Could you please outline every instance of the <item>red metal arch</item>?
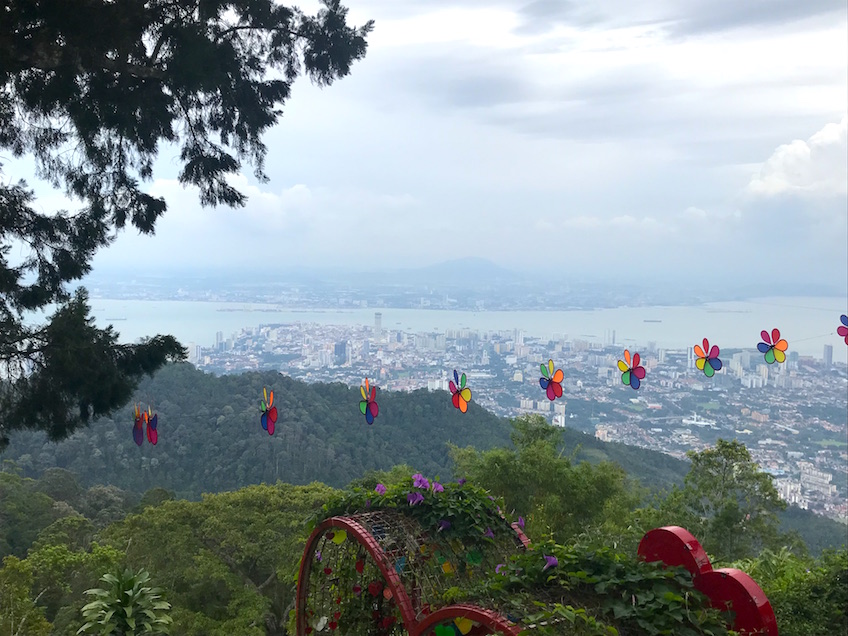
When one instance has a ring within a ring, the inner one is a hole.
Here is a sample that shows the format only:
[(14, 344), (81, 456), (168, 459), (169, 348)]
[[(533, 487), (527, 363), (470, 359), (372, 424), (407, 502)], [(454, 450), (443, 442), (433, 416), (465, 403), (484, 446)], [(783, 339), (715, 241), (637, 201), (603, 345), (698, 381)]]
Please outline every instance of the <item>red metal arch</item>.
[(393, 596), (399, 608), (404, 625), (410, 634), (415, 627), (416, 623), (415, 613), (406, 590), (394, 568), (382, 548), (366, 528), (357, 522), (347, 517), (332, 517), (322, 522), (312, 533), (307, 541), (300, 567), (297, 591), (296, 607), (298, 636), (303, 636), (306, 632), (306, 583), (309, 579), (317, 542), (324, 533), (332, 528), (341, 528), (354, 537), (367, 551), (374, 560)]
[(451, 621), (456, 618), (463, 617), (478, 623), (487, 628), (493, 633), (502, 633), (507, 636), (516, 636), (520, 633), (520, 629), (498, 613), (493, 611), (484, 609), (477, 606), (466, 604), (457, 604), (442, 608), (424, 618), (421, 622), (409, 629), (410, 636), (425, 636), (429, 630), (442, 623)]

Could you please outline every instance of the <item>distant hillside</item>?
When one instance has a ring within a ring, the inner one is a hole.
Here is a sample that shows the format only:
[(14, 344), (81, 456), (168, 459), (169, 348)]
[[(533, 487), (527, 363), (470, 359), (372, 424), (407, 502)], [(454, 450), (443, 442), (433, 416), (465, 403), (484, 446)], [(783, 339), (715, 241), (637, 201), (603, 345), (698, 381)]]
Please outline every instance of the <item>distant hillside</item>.
[[(485, 449), (509, 445), (510, 423), (473, 404), (465, 415), (453, 408), (445, 392), (386, 393), (378, 390), (379, 418), (369, 427), (359, 411), (360, 390), (340, 384), (307, 384), (273, 372), (218, 376), (203, 373), (188, 364), (171, 365), (140, 385), (137, 401), (152, 404), (159, 415), (159, 443), (155, 448), (146, 442), (140, 449), (133, 443), (131, 406), (124, 408), (115, 419), (104, 419), (58, 444), (48, 443), (42, 433), (20, 432), (13, 435), (9, 448), (0, 458), (16, 460), (27, 476), (38, 477), (46, 468), (61, 467), (76, 473), (83, 485), (110, 484), (139, 494), (156, 486), (175, 491), (181, 497), (195, 499), (202, 493), (234, 490), (251, 484), (283, 482), (300, 485), (318, 481), (340, 488), (372, 469), (385, 470), (404, 462), (429, 475), (453, 478), (446, 443)], [(687, 463), (654, 451), (604, 442), (573, 429), (563, 430), (566, 454), (579, 447), (578, 459), (617, 462), (630, 475), (655, 492), (681, 483), (688, 469)], [(794, 509), (786, 527), (801, 530), (811, 547), (840, 544), (846, 530), (840, 524)], [(274, 390), (279, 414), (275, 436), (268, 436), (259, 423), (259, 402), (264, 386)]]

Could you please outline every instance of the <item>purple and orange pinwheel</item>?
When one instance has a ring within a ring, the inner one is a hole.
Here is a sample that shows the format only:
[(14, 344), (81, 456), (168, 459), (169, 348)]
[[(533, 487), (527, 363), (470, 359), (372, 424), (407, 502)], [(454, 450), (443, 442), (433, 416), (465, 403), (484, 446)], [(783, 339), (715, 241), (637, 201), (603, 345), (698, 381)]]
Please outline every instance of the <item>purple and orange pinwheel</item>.
[(844, 314), (840, 316), (840, 320), (842, 324), (838, 327), (837, 332), (838, 335), (844, 338), (846, 345), (848, 345), (848, 315)]
[(540, 365), (542, 376), (539, 381), (542, 389), (546, 391), (547, 398), (552, 402), (563, 395), (562, 383), (564, 376), (562, 369), (555, 369), (552, 358), (547, 365), (543, 364)]
[(786, 357), (785, 353), (788, 348), (788, 342), (781, 338), (779, 329), (775, 328), (770, 335), (765, 329), (761, 333), (762, 341), (757, 346), (758, 350), (764, 354), (764, 359), (768, 364), (772, 364), (776, 362), (781, 363), (785, 361)]
[(449, 382), (449, 386), (452, 397), (452, 402), (455, 408), (459, 409), (462, 413), (466, 413), (468, 409), (468, 404), (472, 398), (471, 389), (466, 387), (467, 378), (465, 372), (460, 375), (454, 369), (454, 380)]
[(140, 407), (136, 405), (134, 411), (133, 439), (138, 446), (142, 446), (144, 440), (145, 426), (148, 440), (152, 445), (156, 445), (158, 441), (158, 414), (154, 414), (150, 408), (146, 411), (141, 411)]
[(361, 413), (365, 415), (366, 421), (370, 426), (373, 423), (379, 412), (378, 406), (376, 402), (376, 386), (370, 386), (368, 378), (365, 378), (364, 384), (360, 387), (362, 398), (359, 405)]
[(622, 383), (630, 386), (635, 390), (639, 389), (641, 382), (646, 376), (646, 371), (644, 367), (640, 365), (640, 357), (639, 353), (633, 353), (632, 360), (629, 350), (625, 349), (624, 354), (624, 360), (618, 360), (618, 369), (622, 372)]
[(277, 419), (277, 408), (273, 406), (274, 396), (273, 389), (269, 395), (267, 388), (263, 388), (264, 399), (261, 403), (261, 411), (262, 411), (260, 420), (263, 429), (267, 431), (269, 435), (273, 435), (275, 431), (275, 426)]
[(703, 371), (706, 377), (713, 377), (716, 371), (722, 369), (722, 363), (718, 356), (720, 351), (718, 346), (714, 345), (710, 348), (708, 339), (703, 338), (703, 346), (695, 344), (694, 348), (694, 352), (698, 358), (695, 362), (698, 369)]

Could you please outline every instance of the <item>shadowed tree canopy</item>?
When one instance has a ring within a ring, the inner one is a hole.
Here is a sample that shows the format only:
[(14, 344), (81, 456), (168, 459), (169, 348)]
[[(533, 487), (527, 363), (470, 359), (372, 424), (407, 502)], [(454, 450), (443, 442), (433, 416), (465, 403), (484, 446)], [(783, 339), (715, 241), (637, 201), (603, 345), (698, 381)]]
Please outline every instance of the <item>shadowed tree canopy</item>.
[[(126, 403), (139, 379), (170, 361), (184, 358), (184, 350), (172, 336), (158, 336), (134, 345), (119, 344), (113, 330), (94, 327), (84, 290), (71, 295), (67, 285), (88, 273), (94, 252), (112, 242), (118, 232), (129, 224), (142, 233), (153, 234), (157, 219), (167, 210), (166, 202), (145, 192), (141, 183), (151, 180), (159, 146), (171, 144), (180, 147), (180, 183), (198, 187), (201, 205), (243, 206), (246, 198), (227, 181), (248, 162), (257, 178), (265, 182), (263, 132), (276, 123), (295, 79), (303, 72), (321, 86), (348, 75), (354, 62), (364, 57), (372, 21), (358, 28), (347, 25), (347, 9), (337, 0), (324, 0), (316, 16), (266, 0), (3, 0), (0, 4), (0, 174), (4, 152), (34, 159), (37, 175), (80, 205), (77, 210), (36, 211), (33, 193), (24, 181), (0, 180), (0, 448), (10, 431), (20, 428), (45, 429), (54, 440)], [(32, 311), (55, 311), (45, 324), (33, 326)]]

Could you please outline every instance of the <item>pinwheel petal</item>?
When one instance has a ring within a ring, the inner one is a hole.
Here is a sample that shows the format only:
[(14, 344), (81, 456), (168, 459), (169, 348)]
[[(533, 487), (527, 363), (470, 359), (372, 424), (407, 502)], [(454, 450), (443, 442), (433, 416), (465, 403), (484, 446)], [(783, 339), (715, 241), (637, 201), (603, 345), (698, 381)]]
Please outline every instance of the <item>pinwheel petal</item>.
[(707, 357), (705, 352), (700, 345), (695, 345), (693, 349), (694, 349), (694, 354), (700, 358), (702, 358)]
[(379, 412), (379, 408), (377, 403), (372, 401), (369, 405), (369, 411), (372, 415), (372, 416), (376, 418), (378, 416)]
[(629, 369), (629, 366), (624, 362), (620, 360), (619, 360), (617, 364), (620, 371), (625, 372)]
[(472, 393), (470, 389), (466, 387), (466, 388), (461, 389), (460, 394), (462, 397), (466, 402), (470, 402), (472, 398)]
[(771, 344), (771, 339), (769, 334), (767, 330), (762, 330), (761, 332), (761, 336), (762, 340), (768, 344)]
[(459, 409), (462, 413), (466, 413), (468, 409), (468, 403), (464, 398), (460, 396), (459, 403)]
[(562, 382), (564, 378), (564, 374), (562, 369), (557, 369), (552, 378), (554, 382), (560, 383)]
[(156, 431), (158, 426), (158, 414), (154, 414), (150, 419), (148, 423), (149, 427)]
[(841, 323), (847, 327), (848, 327), (848, 315), (843, 314), (843, 315), (840, 316), (840, 319)]
[(548, 367), (549, 373), (549, 377), (553, 376), (555, 366), (553, 360), (549, 358)]
[(454, 370), (453, 373), (454, 377), (454, 381), (456, 385), (459, 385), (460, 381), (459, 379), (457, 370)]
[(268, 413), (268, 417), (269, 425), (276, 423), (278, 416), (277, 408), (276, 407), (272, 407), (269, 411)]
[(267, 431), (268, 425), (268, 418), (267, 413), (263, 413), (260, 419), (262, 428)]
[(366, 376), (365, 380), (365, 384), (366, 394), (369, 390), (369, 380)]
[(837, 330), (837, 334), (840, 336), (844, 336), (842, 337), (848, 336), (848, 327), (843, 326), (839, 326)]
[(141, 419), (137, 419), (135, 424), (133, 428), (133, 438), (135, 442), (138, 446), (142, 446), (144, 439), (144, 432), (142, 426)]
[(464, 389), (466, 387), (467, 381), (467, 377), (465, 373), (464, 372), (461, 376), (460, 383), (460, 387)]
[(552, 383), (552, 384), (555, 396), (558, 398), (562, 397), (563, 393), (563, 389), (561, 384), (557, 382)]
[(695, 362), (696, 366), (699, 370), (703, 370), (706, 362), (706, 359), (703, 357), (699, 357)]
[(638, 367), (640, 363), (640, 354), (638, 353), (634, 353), (633, 356), (633, 361), (631, 366), (634, 367)]
[(704, 338), (703, 341), (703, 350), (706, 351), (704, 352), (709, 351), (710, 347), (709, 346), (709, 342), (707, 338)]
[(718, 358), (718, 357), (720, 353), (719, 347), (717, 345), (713, 345), (709, 352), (709, 358)]
[(374, 421), (374, 417), (370, 410), (366, 410), (365, 415), (366, 420), (367, 424), (371, 425)]
[(775, 348), (781, 352), (785, 352), (788, 348), (788, 342), (784, 339), (779, 339), (775, 344)]
[(360, 386), (361, 396), (363, 400), (367, 400), (368, 396), (367, 395), (366, 390), (364, 386)]
[(550, 374), (549, 373), (546, 365), (541, 363), (540, 368), (541, 372), (544, 378), (550, 378)]
[(555, 390), (554, 387), (559, 385), (553, 382), (550, 382), (547, 387), (546, 392), (547, 397), (550, 401), (554, 401), (556, 398)]
[(449, 389), (452, 394), (453, 394), (457, 393), (457, 386), (452, 379), (450, 382), (449, 380)]
[(267, 410), (267, 406), (265, 401), (262, 401), (261, 404), (261, 411), (265, 412)]
[(707, 365), (703, 370), (706, 377), (713, 377), (715, 373), (715, 371), (711, 365)]
[(267, 430), (269, 435), (273, 435), (275, 431), (275, 423), (269, 420)]
[(632, 370), (633, 375), (640, 380), (645, 378), (646, 374), (646, 371), (644, 367), (640, 366), (635, 366)]
[(454, 392), (452, 396), (452, 403), (455, 408), (460, 408), (460, 396), (458, 392)]
[(779, 363), (783, 363), (786, 359), (786, 355), (785, 354), (782, 350), (775, 348), (774, 353), (775, 360)]
[(712, 369), (716, 371), (720, 370), (722, 367), (722, 362), (719, 358), (715, 357), (717, 358), (711, 358), (709, 359), (709, 363)]
[(631, 357), (630, 353), (628, 349), (625, 349), (624, 354), (624, 360), (628, 367), (634, 366), (631, 363)]
[(632, 373), (630, 379), (630, 385), (634, 390), (638, 390), (640, 386), (641, 382), (640, 378), (634, 373)]
[(366, 412), (368, 402), (366, 400), (362, 400), (359, 404), (359, 407), (362, 414), (365, 414)]
[(268, 401), (268, 397), (267, 388), (263, 388), (264, 401), (266, 402)]
[(772, 364), (774, 363), (776, 358), (775, 357), (774, 348), (772, 347), (771, 346), (765, 354), (765, 360), (768, 364)]
[(550, 383), (550, 380), (546, 378), (540, 378), (540, 385), (542, 389), (547, 389)]
[(780, 339), (780, 333), (779, 329), (775, 328), (774, 328), (771, 333), (772, 338), (771, 343), (776, 344)]
[(271, 391), (269, 397), (268, 406), (270, 407), (273, 405), (274, 401), (274, 393), (275, 392)]
[(376, 397), (376, 386), (372, 386), (371, 388), (370, 397), (370, 401), (375, 401)]
[(758, 343), (757, 348), (761, 353), (765, 353), (770, 349), (770, 345), (764, 342), (760, 342), (762, 343)]
[(622, 375), (622, 383), (626, 385), (630, 385), (630, 378), (631, 374), (629, 370), (625, 371)]

